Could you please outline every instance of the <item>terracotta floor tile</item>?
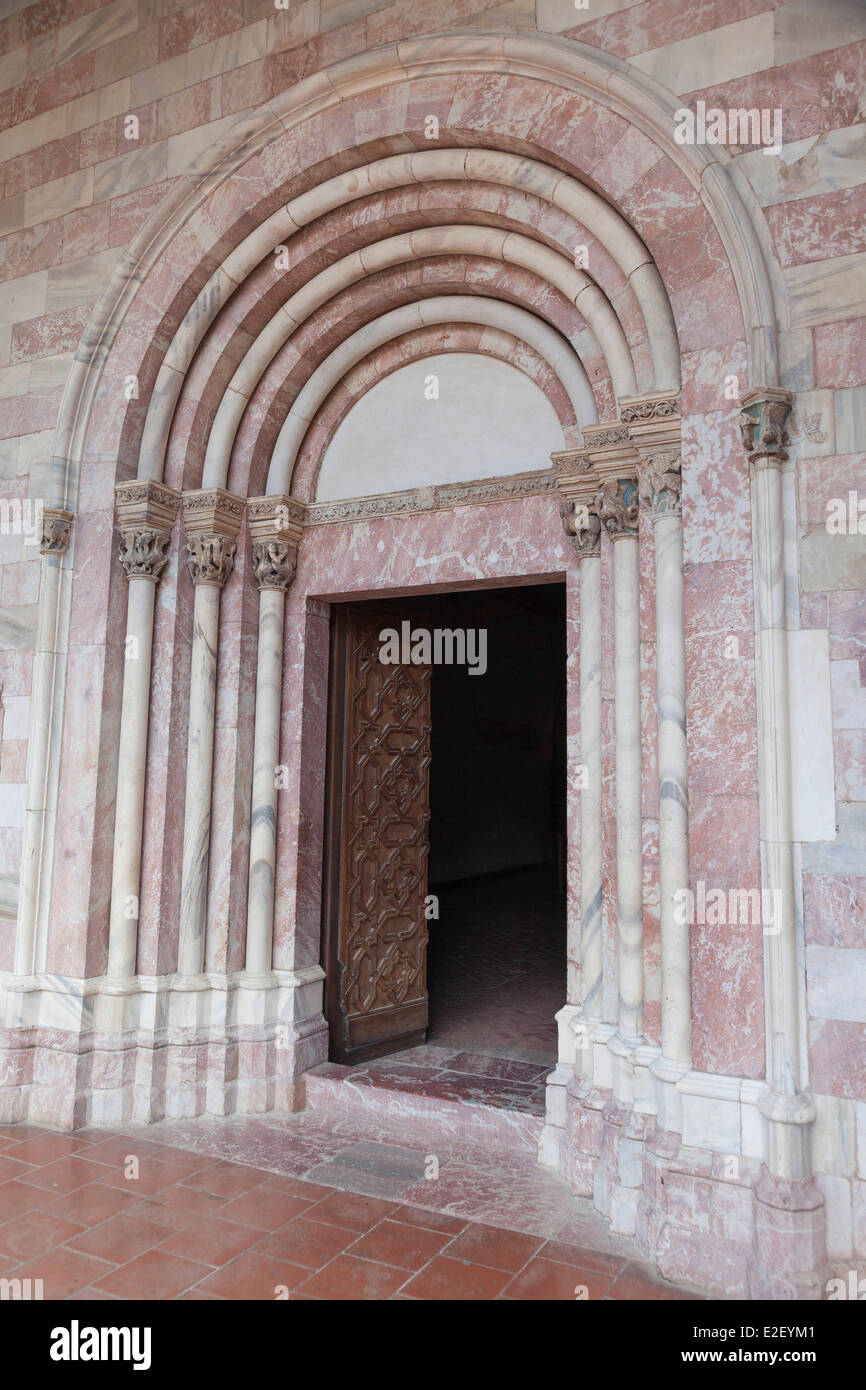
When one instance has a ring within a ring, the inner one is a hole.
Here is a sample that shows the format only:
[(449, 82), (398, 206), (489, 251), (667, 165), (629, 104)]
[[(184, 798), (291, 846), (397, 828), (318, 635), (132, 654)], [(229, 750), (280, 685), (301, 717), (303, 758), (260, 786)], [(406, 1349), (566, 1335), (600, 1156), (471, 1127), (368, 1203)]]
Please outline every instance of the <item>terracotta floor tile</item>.
[(384, 1217), (392, 1213), (399, 1204), (350, 1192), (337, 1192), (316, 1205), (314, 1219), (359, 1232), (366, 1231)]
[(134, 1156), (142, 1160), (146, 1157), (155, 1157), (161, 1155), (166, 1146), (158, 1142), (141, 1137), (119, 1134), (104, 1138), (92, 1144), (87, 1156), (97, 1161), (103, 1162), (113, 1167), (122, 1167), (129, 1156)]
[(298, 1217), (261, 1241), (258, 1251), (271, 1257), (311, 1269), (317, 1269), (356, 1240), (357, 1233), (347, 1229), (325, 1224), (302, 1217)]
[[(20, 1160), (16, 1157), (12, 1157), (5, 1151), (0, 1157), (0, 1183), (5, 1183), (17, 1179), (26, 1179), (30, 1173), (36, 1170), (36, 1165)], [(18, 1145), (15, 1151), (17, 1155), (22, 1146)]]
[(470, 1265), (461, 1260), (440, 1256), (435, 1259), (409, 1282), (402, 1291), (415, 1298), (427, 1300), (451, 1300), (458, 1301), (495, 1299), (502, 1291), (511, 1277), (508, 1273), (480, 1266)]
[(275, 1300), (278, 1289), (293, 1289), (309, 1276), (310, 1271), (274, 1257), (255, 1252), (246, 1252), (207, 1277), (197, 1286), (199, 1290), (227, 1299), (240, 1300)]
[(539, 1257), (561, 1263), (610, 1273), (612, 1277), (621, 1272), (626, 1264), (625, 1257), (570, 1244), (556, 1239), (547, 1241), (538, 1253)]
[(259, 1185), (261, 1173), (253, 1168), (222, 1160), (218, 1160), (202, 1171), (184, 1178), (184, 1185), (226, 1198), (236, 1197)]
[(83, 1127), (74, 1131), (72, 1137), (82, 1140), (89, 1143), (96, 1143), (116, 1137), (121, 1131), (106, 1127), (92, 1125)]
[(445, 1233), (385, 1220), (361, 1237), (347, 1252), (353, 1256), (366, 1258), (409, 1271), (417, 1271), (432, 1258), (453, 1238)]
[(10, 1221), (27, 1212), (48, 1204), (51, 1199), (51, 1194), (43, 1189), (34, 1187), (16, 1180), (0, 1185), (0, 1221)]
[(310, 1209), (319, 1199), (315, 1197), (292, 1196), (272, 1188), (258, 1187), (224, 1205), (219, 1215), (224, 1219), (255, 1227), (262, 1231), (274, 1231), (296, 1216)]
[(187, 1171), (170, 1163), (164, 1163), (160, 1158), (146, 1155), (140, 1157), (137, 1176), (127, 1176), (125, 1166), (119, 1165), (114, 1168), (103, 1167), (102, 1171), (104, 1175), (100, 1180), (108, 1185), (129, 1193), (139, 1198), (151, 1195), (169, 1186), (175, 1185), (188, 1176)]
[(114, 1296), (102, 1290), (87, 1287), (76, 1292), (68, 1296), (68, 1301), (82, 1301), (86, 1302), (101, 1301), (118, 1301)]
[(43, 1253), (64, 1242), (81, 1231), (80, 1226), (50, 1213), (43, 1208), (27, 1213), (0, 1227), (0, 1251), (7, 1257), (23, 1261), (35, 1255)]
[(305, 1197), (309, 1195), (311, 1201), (317, 1201), (332, 1194), (333, 1190), (329, 1187), (288, 1176), (273, 1176), (264, 1181), (261, 1186), (268, 1189), (272, 1189), (292, 1196)]
[(18, 1142), (31, 1138), (36, 1138), (42, 1135), (54, 1133), (43, 1127), (23, 1123), (19, 1124), (0, 1125), (0, 1137), (7, 1138)]
[(127, 1299), (163, 1300), (172, 1299), (211, 1272), (209, 1266), (187, 1260), (154, 1248), (94, 1282), (97, 1287)]
[(212, 1217), (165, 1238), (165, 1233), (159, 1249), (213, 1266), (221, 1266), (263, 1238), (261, 1230), (224, 1220), (219, 1217)]
[(646, 1267), (633, 1262), (629, 1262), (607, 1291), (607, 1297), (612, 1299), (635, 1300), (698, 1300), (699, 1296), (667, 1283)]
[(111, 1269), (110, 1264), (81, 1252), (60, 1247), (54, 1250), (38, 1255), (14, 1270), (14, 1277), (20, 1278), (43, 1279), (43, 1300), (60, 1300), (96, 1281)]
[(98, 1257), (116, 1264), (124, 1264), (161, 1242), (165, 1237), (165, 1229), (130, 1212), (124, 1211), (91, 1228), (70, 1238), (68, 1242), (70, 1247)]
[(226, 1203), (224, 1198), (177, 1185), (171, 1185), (151, 1196), (143, 1198), (134, 1203), (130, 1209), (136, 1214), (165, 1228), (166, 1233), (181, 1230), (202, 1220), (207, 1217), (222, 1213)]
[(95, 1225), (123, 1210), (129, 1210), (135, 1203), (134, 1195), (107, 1186), (97, 1181), (54, 1200), (46, 1202), (45, 1209), (47, 1213), (75, 1223), (83, 1227)]
[(604, 1296), (611, 1283), (611, 1275), (597, 1270), (584, 1269), (542, 1258), (532, 1259), (507, 1288), (507, 1297), (522, 1300), (566, 1300), (575, 1301), (580, 1294), (581, 1299), (597, 1300)]
[(391, 1219), (399, 1222), (453, 1235), (457, 1234), (464, 1229), (467, 1224), (465, 1219), (434, 1211), (407, 1205), (402, 1205), (391, 1214)]
[(214, 1165), (218, 1160), (209, 1155), (171, 1145), (162, 1147), (154, 1156), (158, 1158), (160, 1162), (170, 1164), (180, 1172), (188, 1175), (199, 1172)]
[(481, 1224), (470, 1224), (449, 1248), (448, 1254), (455, 1259), (461, 1259), (512, 1273), (520, 1269), (538, 1250), (543, 1243), (539, 1238)]
[(58, 1195), (66, 1194), (103, 1178), (110, 1171), (103, 1165), (71, 1154), (56, 1160), (27, 1174), (26, 1181), (31, 1185), (51, 1191)]
[(385, 1300), (400, 1287), (406, 1277), (406, 1272), (367, 1260), (354, 1258), (347, 1253), (337, 1258), (309, 1279), (300, 1290), (306, 1295), (321, 1299), (348, 1300)]
[(3, 1157), (17, 1159), (28, 1163), (43, 1165), (65, 1156), (88, 1148), (85, 1142), (73, 1136), (50, 1133), (20, 1142), (15, 1148), (14, 1154), (5, 1150)]

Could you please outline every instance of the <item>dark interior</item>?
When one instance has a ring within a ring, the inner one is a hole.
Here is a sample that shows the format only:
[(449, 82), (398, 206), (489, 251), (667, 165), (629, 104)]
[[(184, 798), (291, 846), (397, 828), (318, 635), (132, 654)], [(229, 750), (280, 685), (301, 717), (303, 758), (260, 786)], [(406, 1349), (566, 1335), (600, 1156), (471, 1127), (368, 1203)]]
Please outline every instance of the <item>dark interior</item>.
[(432, 675), (431, 816), (428, 891), (439, 898), (439, 918), (428, 922), (429, 1043), (553, 1065), (556, 1054), (555, 1014), (565, 998), (566, 942), (564, 889), (565, 837), (565, 591), (562, 583), (469, 591), (383, 605), (429, 627), (487, 629), (487, 671), (473, 676), (465, 665), (434, 665)]

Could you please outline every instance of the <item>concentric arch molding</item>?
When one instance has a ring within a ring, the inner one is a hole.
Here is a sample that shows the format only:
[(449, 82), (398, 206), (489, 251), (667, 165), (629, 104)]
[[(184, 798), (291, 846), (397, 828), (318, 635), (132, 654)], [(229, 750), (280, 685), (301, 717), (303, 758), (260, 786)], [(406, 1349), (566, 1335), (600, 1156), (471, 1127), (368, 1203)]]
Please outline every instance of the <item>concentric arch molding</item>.
[[(231, 129), (193, 163), (151, 215), (119, 261), (78, 346), (66, 384), (55, 432), (54, 457), (61, 462), (79, 461), (101, 371), (134, 296), (175, 235), (216, 188), (272, 140), (341, 101), (398, 82), (439, 74), (483, 72), (534, 79), (579, 93), (615, 111), (653, 140), (698, 190), (720, 236), (737, 285), (751, 354), (750, 380), (769, 385), (778, 384), (777, 313), (769, 267), (775, 265), (763, 216), (751, 191), (729, 168), (730, 156), (720, 147), (675, 144), (675, 96), (622, 60), (576, 41), (542, 34), (475, 30), (432, 34), (384, 46), (344, 60), (305, 78), (250, 115), (242, 115)], [(51, 505), (69, 505), (74, 469), (59, 469), (63, 495), (51, 499)]]

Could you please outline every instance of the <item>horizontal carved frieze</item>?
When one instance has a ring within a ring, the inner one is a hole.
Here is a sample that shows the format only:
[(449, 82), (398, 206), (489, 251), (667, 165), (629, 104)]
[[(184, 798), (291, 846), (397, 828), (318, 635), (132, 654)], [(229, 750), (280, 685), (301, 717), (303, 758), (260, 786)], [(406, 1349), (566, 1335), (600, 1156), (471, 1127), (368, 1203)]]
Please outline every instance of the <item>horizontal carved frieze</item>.
[(310, 504), (306, 510), (306, 525), (317, 525), (447, 509), (458, 506), (499, 502), (556, 492), (556, 474), (552, 469), (502, 477), (413, 489), (395, 493)]

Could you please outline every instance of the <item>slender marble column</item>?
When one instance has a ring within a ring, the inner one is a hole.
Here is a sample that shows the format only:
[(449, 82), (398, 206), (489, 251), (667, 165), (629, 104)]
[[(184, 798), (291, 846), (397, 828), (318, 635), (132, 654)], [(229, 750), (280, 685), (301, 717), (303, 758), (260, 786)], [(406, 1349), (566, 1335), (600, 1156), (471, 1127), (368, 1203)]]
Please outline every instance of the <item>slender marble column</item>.
[(580, 562), (580, 806), (580, 1012), (575, 1033), (579, 1040), (578, 1068), (585, 1077), (592, 1078), (592, 1027), (602, 1020), (603, 964), (602, 905), (602, 773), (601, 750), (602, 714), (601, 681), (601, 522), (596, 505), (599, 480), (590, 467), (586, 453), (575, 451), (554, 455), (558, 489), (567, 499), (561, 509), (562, 522)]
[(152, 646), (156, 584), (167, 561), (166, 553), (181, 494), (161, 484), (137, 480), (115, 487), (117, 522), (122, 541), (118, 554), (129, 584), (118, 764), (107, 975), (117, 979), (135, 975), (136, 965), (146, 757), (152, 659)]
[(785, 583), (782, 467), (787, 458), (786, 422), (792, 405), (789, 391), (759, 387), (742, 399), (741, 432), (752, 470), (753, 535), (756, 609), (756, 657), (758, 707), (760, 828), (763, 884), (774, 904), (773, 929), (764, 931), (765, 979), (767, 1006), (767, 1072), (769, 1091), (760, 1104), (768, 1124), (768, 1166), (770, 1173), (785, 1179), (805, 1179), (811, 1171), (809, 1130), (816, 1113), (809, 1096), (802, 1093), (801, 1050), (802, 1005), (795, 909), (789, 671)]
[(41, 902), (40, 885), (46, 858), (52, 852), (56, 815), (49, 789), (49, 761), (55, 730), (51, 728), (54, 689), (58, 662), (58, 635), (63, 607), (64, 557), (68, 548), (74, 516), (70, 511), (44, 508), (42, 516), (41, 567), (38, 620), (33, 669), (27, 760), (27, 804), (24, 830), (14, 962), (15, 975), (28, 975), (45, 968), (45, 927), (40, 932), (40, 920), (47, 917), (47, 903)]
[(585, 431), (594, 465), (602, 481), (597, 500), (598, 513), (614, 546), (614, 610), (616, 807), (617, 832), (616, 841), (618, 949), (618, 1035), (630, 1045), (638, 1043), (643, 1031), (644, 979), (642, 900), (642, 860), (639, 592), (638, 503), (635, 475), (636, 456), (629, 445), (626, 427), (598, 426)]
[(668, 395), (622, 401), (622, 414), (641, 457), (638, 473), (640, 498), (649, 509), (653, 524), (655, 569), (656, 643), (658, 740), (660, 924), (662, 974), (661, 1045), (664, 1061), (689, 1068), (692, 1060), (689, 924), (677, 909), (679, 892), (689, 887), (689, 871), (683, 553), (681, 490), (680, 419), (677, 400)]
[(182, 495), (184, 522), (187, 533), (188, 567), (195, 589), (191, 674), (178, 963), (179, 975), (190, 976), (202, 973), (205, 957), (212, 783), (220, 593), (232, 570), (238, 533), (244, 514), (244, 500), (220, 489), (206, 489)]
[(277, 766), (279, 762), (283, 642), (286, 593), (295, 576), (303, 509), (286, 496), (252, 499), (249, 504), (249, 523), (253, 541), (253, 570), (259, 590), (259, 619), (253, 773), (246, 950), (246, 970), (252, 974), (264, 974), (272, 968), (277, 820)]

